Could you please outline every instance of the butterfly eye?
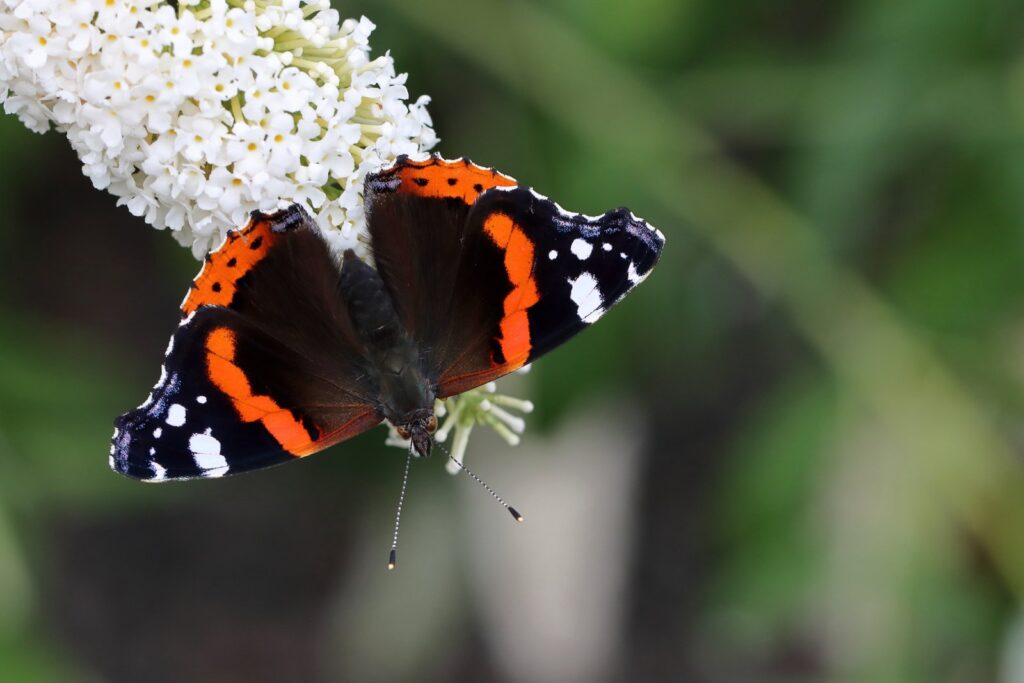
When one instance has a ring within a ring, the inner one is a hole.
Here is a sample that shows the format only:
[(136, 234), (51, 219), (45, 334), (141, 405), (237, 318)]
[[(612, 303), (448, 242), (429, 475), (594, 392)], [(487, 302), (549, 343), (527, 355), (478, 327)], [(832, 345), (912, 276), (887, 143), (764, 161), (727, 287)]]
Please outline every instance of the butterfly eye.
[(434, 433), (437, 428), (438, 424), (437, 419), (435, 415), (431, 415), (426, 422), (426, 429), (428, 433)]
[(410, 432), (408, 428), (404, 426), (397, 426), (396, 430), (401, 438), (407, 440), (410, 438)]

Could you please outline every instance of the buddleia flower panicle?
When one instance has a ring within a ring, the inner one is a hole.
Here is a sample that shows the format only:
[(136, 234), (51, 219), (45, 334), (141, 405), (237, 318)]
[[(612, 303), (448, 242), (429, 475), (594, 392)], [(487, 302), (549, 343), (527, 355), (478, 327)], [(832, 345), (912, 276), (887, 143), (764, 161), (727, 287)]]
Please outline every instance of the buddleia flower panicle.
[(338, 253), (349, 247), (366, 256), (361, 192), (364, 176), (401, 154), (420, 154), (437, 142), (423, 96), (410, 104), (405, 74), (396, 74), (390, 55), (371, 58), (369, 40), (374, 25), (367, 18), (343, 20), (326, 0), (210, 0), (181, 0), (176, 6), (152, 0), (0, 0), (0, 102), (34, 131), (43, 132), (53, 127), (66, 134), (94, 185), (115, 195), (119, 203), (157, 228), (167, 228), (198, 257), (219, 245), (227, 231), (245, 224), (252, 210), (270, 211), (298, 201), (316, 215), (326, 238)]

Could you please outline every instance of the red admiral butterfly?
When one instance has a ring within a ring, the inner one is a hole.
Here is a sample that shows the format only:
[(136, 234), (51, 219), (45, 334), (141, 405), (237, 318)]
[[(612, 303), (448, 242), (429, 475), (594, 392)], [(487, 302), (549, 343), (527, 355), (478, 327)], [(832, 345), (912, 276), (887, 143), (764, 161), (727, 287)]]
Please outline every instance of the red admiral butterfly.
[(148, 481), (225, 476), (281, 463), (325, 449), (388, 420), (422, 457), (431, 453), (435, 400), (464, 392), (514, 371), (562, 343), (599, 318), (652, 271), (663, 247), (664, 235), (624, 208), (595, 217), (573, 214), (501, 173), (462, 160), (448, 161), (435, 156), (423, 162), (403, 158), (365, 180), (365, 208), (376, 269), (359, 260), (350, 249), (339, 264), (306, 212), (297, 205), (270, 215), (255, 212), (246, 228), (230, 233), (222, 246), (210, 255), (181, 306), (183, 319), (168, 346), (159, 382), (143, 405), (117, 418), (111, 451), (110, 466), (121, 474)]

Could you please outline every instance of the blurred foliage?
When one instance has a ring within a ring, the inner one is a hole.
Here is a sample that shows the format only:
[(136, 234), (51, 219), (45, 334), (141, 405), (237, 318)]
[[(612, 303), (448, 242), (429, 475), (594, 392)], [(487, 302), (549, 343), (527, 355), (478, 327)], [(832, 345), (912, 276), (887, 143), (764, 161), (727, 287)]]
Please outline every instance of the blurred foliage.
[[(676, 571), (635, 570), (636, 640), (627, 645), (627, 666), (644, 681), (686, 671), (695, 680), (995, 681), (1004, 637), (1024, 595), (1024, 470), (1020, 457), (1024, 392), (1024, 156), (1023, 4), (1001, 0), (848, 0), (837, 3), (711, 2), (707, 0), (432, 0), (354, 0), (339, 5), (342, 15), (365, 13), (378, 24), (374, 49), (391, 49), (413, 93), (430, 93), (443, 153), (496, 166), (574, 209), (592, 213), (626, 203), (669, 235), (662, 266), (634, 297), (571, 347), (553, 352), (530, 377), (538, 408), (530, 430), (556, 429), (564, 413), (596, 392), (635, 402), (650, 418), (649, 469), (637, 546), (683, 560)], [(304, 469), (212, 488), (144, 490), (107, 473), (106, 448), (112, 417), (146, 394), (181, 291), (195, 267), (167, 236), (144, 228), (89, 187), (59, 136), (35, 137), (10, 118), (0, 118), (0, 284), (0, 668), (16, 680), (73, 680), (105, 660), (61, 626), (62, 608), (39, 595), (66, 566), (54, 562), (68, 520), (109, 530), (110, 518), (132, 518), (233, 504), (274, 506), (355, 517), (364, 501), (389, 495), (399, 463), (380, 455), (382, 435), (371, 434)], [(75, 276), (42, 268), (78, 262)], [(56, 190), (68, 201), (47, 203)]]

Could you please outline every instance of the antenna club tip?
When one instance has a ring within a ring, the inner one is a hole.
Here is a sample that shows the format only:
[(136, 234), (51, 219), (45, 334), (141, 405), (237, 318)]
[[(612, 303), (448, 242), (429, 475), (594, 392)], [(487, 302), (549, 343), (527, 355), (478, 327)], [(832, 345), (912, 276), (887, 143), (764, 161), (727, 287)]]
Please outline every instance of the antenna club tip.
[(393, 549), (390, 551), (388, 565), (387, 564), (388, 570), (394, 570), (396, 566), (396, 549)]
[(508, 510), (512, 516), (517, 522), (521, 523), (524, 521), (524, 517), (513, 507), (509, 506)]

